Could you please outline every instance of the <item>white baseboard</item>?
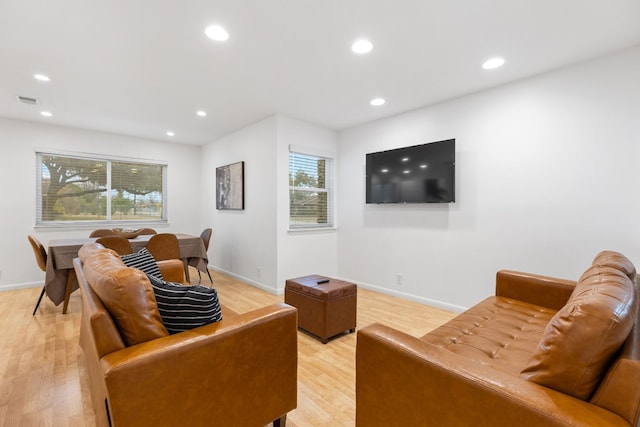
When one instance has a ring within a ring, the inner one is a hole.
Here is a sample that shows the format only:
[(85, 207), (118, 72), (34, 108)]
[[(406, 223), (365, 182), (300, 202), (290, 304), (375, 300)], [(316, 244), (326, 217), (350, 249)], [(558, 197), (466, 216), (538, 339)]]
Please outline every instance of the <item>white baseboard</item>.
[[(341, 277), (333, 277), (337, 279), (353, 283), (360, 287), (381, 293), (416, 302), (449, 311), (458, 313), (466, 311), (469, 307), (464, 307), (414, 295), (387, 288), (382, 287)], [(272, 288), (260, 283), (217, 267), (211, 267), (213, 270), (275, 295), (283, 295), (284, 289), (275, 290)]]
[(277, 290), (271, 287), (265, 285), (237, 274), (214, 266), (210, 266), (210, 268), (217, 272), (233, 278), (244, 283), (246, 283), (257, 288), (274, 295), (281, 295), (284, 293), (284, 289), (281, 290)]
[(346, 278), (336, 278), (337, 279), (353, 283), (360, 287), (381, 293), (420, 303), (445, 310), (459, 313), (466, 311), (468, 307), (459, 306), (432, 299), (422, 297), (407, 293), (397, 291), (393, 289), (385, 288), (374, 285), (353, 280)]
[(25, 283), (24, 283), (0, 285), (0, 292), (5, 291), (24, 289), (37, 287), (41, 287), (43, 286), (43, 282), (27, 282)]
[[(454, 312), (465, 312), (468, 308), (414, 295), (387, 288), (385, 288), (370, 284), (353, 280), (348, 278), (334, 277), (337, 279), (353, 283), (360, 287), (393, 296)], [(226, 270), (217, 267), (209, 266), (215, 271), (243, 282), (274, 295), (282, 295), (285, 289), (276, 289)], [(0, 285), (0, 292), (38, 287), (42, 287), (44, 282), (28, 282), (24, 283)]]

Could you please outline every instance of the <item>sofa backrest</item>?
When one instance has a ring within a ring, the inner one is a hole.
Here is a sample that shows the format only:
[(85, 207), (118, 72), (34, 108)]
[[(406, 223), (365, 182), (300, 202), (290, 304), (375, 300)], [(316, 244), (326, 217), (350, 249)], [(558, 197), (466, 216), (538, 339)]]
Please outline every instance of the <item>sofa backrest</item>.
[(628, 276), (634, 285), (635, 295), (635, 304), (630, 307), (631, 311), (635, 310), (636, 315), (632, 329), (623, 345), (591, 399), (592, 403), (612, 411), (622, 416), (629, 421), (631, 425), (638, 425), (640, 421), (640, 322), (640, 295), (638, 285), (638, 279), (634, 265), (625, 257), (617, 252), (609, 251), (604, 251), (597, 255), (593, 262), (593, 266), (610, 267), (618, 269)]
[(592, 403), (616, 413), (626, 419), (633, 426), (640, 425), (640, 322), (637, 317), (633, 328), (618, 355), (614, 360), (605, 376), (591, 399)]
[(625, 417), (633, 426), (637, 424), (640, 401), (640, 392), (636, 391), (640, 378), (640, 343), (638, 328), (639, 306), (635, 267), (627, 258), (617, 252), (605, 251), (599, 254), (578, 281), (565, 306), (556, 313), (547, 326), (537, 348), (521, 374), (523, 378), (595, 404)]

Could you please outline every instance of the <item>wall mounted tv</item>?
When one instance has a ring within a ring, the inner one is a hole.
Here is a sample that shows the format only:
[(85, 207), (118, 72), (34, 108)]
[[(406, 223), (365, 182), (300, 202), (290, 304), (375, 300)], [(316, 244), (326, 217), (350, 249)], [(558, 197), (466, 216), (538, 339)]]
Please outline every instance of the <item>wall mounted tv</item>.
[(401, 203), (450, 203), (455, 202), (455, 139), (441, 141), (366, 154), (366, 204)]

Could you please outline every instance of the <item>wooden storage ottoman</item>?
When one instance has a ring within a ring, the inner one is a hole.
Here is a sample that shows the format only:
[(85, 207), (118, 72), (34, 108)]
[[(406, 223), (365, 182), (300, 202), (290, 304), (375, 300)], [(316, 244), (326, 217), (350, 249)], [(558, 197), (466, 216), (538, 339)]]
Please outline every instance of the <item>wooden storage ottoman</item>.
[[(318, 275), (310, 275), (286, 280), (285, 289), (285, 303), (298, 308), (298, 327), (319, 337), (323, 343), (327, 343), (329, 338), (347, 331), (354, 332), (356, 327), (357, 295), (357, 288), (355, 284)], [(326, 283), (318, 283), (326, 280)]]

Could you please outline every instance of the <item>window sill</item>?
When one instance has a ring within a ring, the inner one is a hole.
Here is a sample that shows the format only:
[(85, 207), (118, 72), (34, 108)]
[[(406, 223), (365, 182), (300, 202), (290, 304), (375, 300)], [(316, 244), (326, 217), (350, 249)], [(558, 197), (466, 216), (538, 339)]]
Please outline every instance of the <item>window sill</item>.
[(93, 230), (99, 228), (129, 228), (134, 229), (148, 227), (165, 227), (169, 225), (168, 220), (157, 220), (159, 221), (129, 222), (102, 222), (86, 223), (88, 222), (80, 223), (66, 223), (38, 224), (34, 225), (34, 230), (39, 231), (60, 231), (83, 230)]
[(294, 234), (303, 233), (321, 233), (325, 232), (329, 233), (333, 233), (337, 231), (337, 227), (333, 226), (334, 227), (319, 227), (297, 228), (290, 228), (288, 229), (288, 233)]

